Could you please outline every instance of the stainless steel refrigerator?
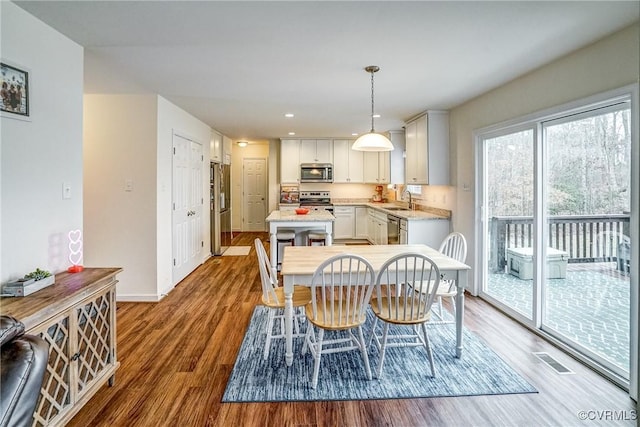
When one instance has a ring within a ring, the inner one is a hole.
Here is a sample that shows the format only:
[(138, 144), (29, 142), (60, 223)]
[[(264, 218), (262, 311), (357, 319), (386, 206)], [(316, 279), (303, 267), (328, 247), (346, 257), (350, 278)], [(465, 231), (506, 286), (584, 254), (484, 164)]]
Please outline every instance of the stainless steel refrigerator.
[(210, 175), (211, 181), (211, 250), (213, 255), (220, 255), (230, 246), (232, 237), (231, 222), (231, 214), (230, 207), (231, 203), (230, 166), (212, 162)]

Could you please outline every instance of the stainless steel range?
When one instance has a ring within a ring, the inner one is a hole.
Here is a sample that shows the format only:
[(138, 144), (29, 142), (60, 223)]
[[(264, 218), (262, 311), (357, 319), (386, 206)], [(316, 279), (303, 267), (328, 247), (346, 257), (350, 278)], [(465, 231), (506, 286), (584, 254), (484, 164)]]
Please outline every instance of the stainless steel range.
[(326, 210), (333, 214), (333, 206), (331, 200), (330, 191), (301, 191), (299, 197), (300, 207), (307, 208), (311, 210)]

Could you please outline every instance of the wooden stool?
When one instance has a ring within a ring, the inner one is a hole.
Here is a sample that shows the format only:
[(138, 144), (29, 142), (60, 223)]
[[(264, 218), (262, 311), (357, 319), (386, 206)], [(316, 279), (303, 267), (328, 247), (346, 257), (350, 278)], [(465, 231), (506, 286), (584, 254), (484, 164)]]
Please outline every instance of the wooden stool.
[(326, 246), (326, 243), (327, 233), (323, 231), (309, 231), (307, 236), (308, 242), (308, 246), (313, 246), (313, 243), (322, 243), (323, 246)]
[(276, 232), (277, 248), (277, 269), (280, 270), (282, 254), (281, 256), (281, 244), (287, 244), (295, 247), (295, 236), (296, 234), (294, 230), (281, 229)]

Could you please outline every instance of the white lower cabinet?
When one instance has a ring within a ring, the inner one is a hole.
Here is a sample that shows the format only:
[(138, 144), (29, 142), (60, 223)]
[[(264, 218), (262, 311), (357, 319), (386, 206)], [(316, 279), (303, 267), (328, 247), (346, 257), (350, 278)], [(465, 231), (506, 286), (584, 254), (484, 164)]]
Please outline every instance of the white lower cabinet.
[(354, 237), (357, 239), (368, 239), (368, 207), (355, 207), (355, 233)]
[(334, 214), (335, 218), (334, 227), (334, 239), (350, 239), (354, 238), (355, 222), (355, 208), (352, 206), (334, 206)]
[[(387, 213), (378, 209), (361, 206), (334, 206), (334, 239), (366, 239), (369, 243), (379, 245), (388, 244)], [(400, 244), (425, 244), (437, 250), (441, 243), (449, 233), (450, 221), (446, 219), (418, 219), (408, 220), (401, 217), (400, 226)]]
[[(406, 221), (406, 244), (424, 244), (433, 248), (438, 249), (443, 240), (449, 233), (450, 221), (445, 219), (439, 219), (435, 220)], [(402, 242), (402, 221), (401, 223), (401, 244)]]
[(379, 211), (375, 209), (369, 208), (368, 211), (368, 241), (373, 244), (380, 245), (387, 244), (388, 241), (387, 236), (387, 217), (386, 213)]
[(375, 239), (375, 224), (374, 209), (368, 208), (367, 211), (367, 239), (369, 243), (373, 244)]
[(409, 222), (405, 219), (400, 219), (400, 223), (399, 244), (407, 244), (408, 240), (407, 229), (407, 222)]

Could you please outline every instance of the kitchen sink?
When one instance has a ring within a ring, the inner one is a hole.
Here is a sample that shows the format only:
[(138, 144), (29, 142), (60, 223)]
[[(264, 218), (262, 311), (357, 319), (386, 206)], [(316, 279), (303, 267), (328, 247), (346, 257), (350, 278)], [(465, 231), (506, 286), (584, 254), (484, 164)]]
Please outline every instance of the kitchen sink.
[(388, 208), (384, 208), (384, 209), (392, 211), (409, 211), (412, 209), (401, 207), (390, 207)]

